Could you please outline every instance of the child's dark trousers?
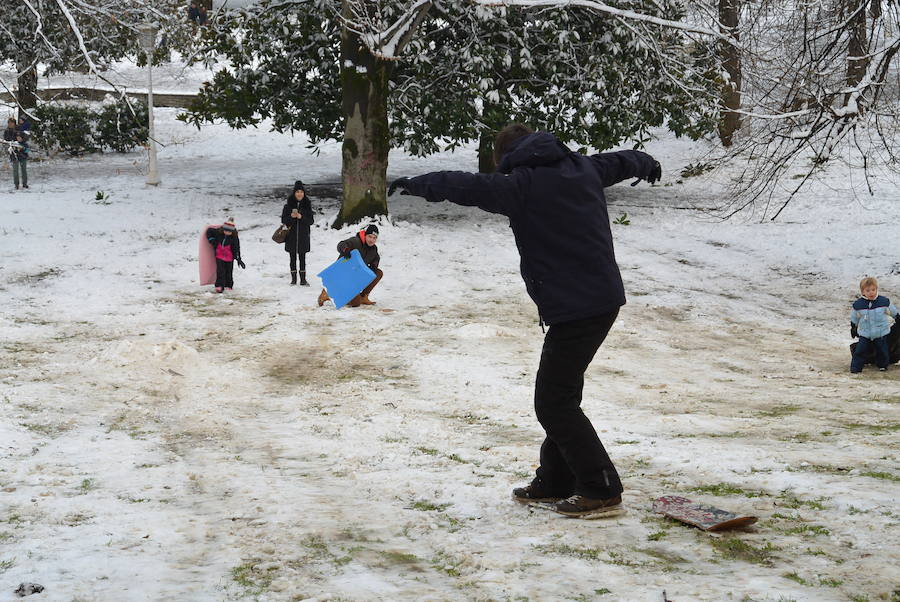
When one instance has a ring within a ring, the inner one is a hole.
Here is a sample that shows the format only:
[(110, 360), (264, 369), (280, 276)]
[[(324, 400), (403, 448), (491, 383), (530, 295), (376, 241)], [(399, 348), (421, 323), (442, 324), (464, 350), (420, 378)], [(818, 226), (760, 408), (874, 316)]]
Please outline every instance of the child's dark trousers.
[(233, 288), (233, 271), (234, 261), (226, 261), (216, 258), (216, 276), (215, 287), (220, 288)]
[(851, 361), (851, 373), (857, 373), (861, 372), (866, 362), (866, 357), (870, 346), (874, 347), (876, 354), (876, 365), (880, 368), (887, 368), (889, 361), (889, 353), (887, 336), (871, 339), (860, 336)]

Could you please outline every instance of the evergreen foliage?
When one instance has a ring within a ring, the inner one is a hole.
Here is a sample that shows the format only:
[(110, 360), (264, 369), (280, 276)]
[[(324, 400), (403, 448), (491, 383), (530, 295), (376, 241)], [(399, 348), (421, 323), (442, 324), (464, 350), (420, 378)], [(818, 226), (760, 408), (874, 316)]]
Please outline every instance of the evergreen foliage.
[(60, 151), (75, 156), (98, 151), (107, 148), (117, 152), (127, 152), (146, 143), (148, 139), (148, 111), (145, 103), (132, 101), (128, 103), (121, 99), (114, 103), (107, 104), (98, 110), (73, 104), (57, 104), (45, 103), (38, 106), (34, 111), (36, 119), (32, 129), (32, 140), (39, 147), (47, 152)]
[[(708, 48), (688, 44), (677, 31), (656, 28), (651, 42), (623, 22), (595, 12), (569, 9), (531, 10), (477, 7), (467, 3), (442, 3), (427, 14), (402, 57), (392, 57), (389, 110), (391, 143), (420, 156), (490, 135), (512, 119), (554, 132), (567, 142), (604, 149), (626, 140), (645, 141), (648, 128), (665, 125), (677, 134), (696, 137), (715, 128), (718, 97)], [(210, 65), (222, 58), (213, 80), (205, 84), (196, 103), (181, 118), (195, 125), (222, 118), (234, 127), (246, 127), (270, 118), (275, 131), (304, 131), (313, 144), (343, 137), (339, 1), (325, 0), (289, 3), (264, 0), (258, 5), (222, 15), (201, 54)], [(682, 18), (680, 5), (672, 0), (655, 2), (633, 1), (631, 8), (670, 19)], [(382, 3), (387, 23), (403, 3)]]

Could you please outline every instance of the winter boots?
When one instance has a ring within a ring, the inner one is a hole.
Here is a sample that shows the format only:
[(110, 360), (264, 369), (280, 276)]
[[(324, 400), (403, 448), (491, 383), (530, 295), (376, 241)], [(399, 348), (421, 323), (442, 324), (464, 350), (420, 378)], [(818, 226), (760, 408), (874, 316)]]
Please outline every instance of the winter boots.
[(608, 499), (590, 498), (579, 495), (574, 495), (566, 499), (556, 503), (553, 509), (556, 512), (567, 516), (584, 518), (593, 517), (614, 513), (618, 513), (622, 510), (621, 505), (621, 496), (616, 496)]
[(292, 269), (291, 274), (291, 285), (296, 285), (297, 283), (297, 271)]
[(306, 272), (304, 271), (300, 271), (299, 274), (300, 280), (299, 284), (302, 286), (309, 286), (309, 284), (306, 279)]

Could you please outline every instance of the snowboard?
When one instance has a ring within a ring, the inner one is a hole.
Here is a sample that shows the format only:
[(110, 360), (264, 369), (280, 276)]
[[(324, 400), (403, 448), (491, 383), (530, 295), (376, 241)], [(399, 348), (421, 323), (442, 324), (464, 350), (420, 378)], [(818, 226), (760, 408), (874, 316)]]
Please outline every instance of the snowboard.
[(754, 516), (740, 515), (708, 505), (696, 503), (689, 499), (683, 497), (670, 495), (657, 498), (653, 503), (653, 512), (660, 514), (699, 528), (705, 531), (717, 531), (744, 527), (757, 522), (758, 518)]
[(343, 307), (375, 279), (376, 275), (363, 261), (359, 251), (354, 248), (349, 259), (342, 257), (316, 275), (323, 281), (323, 286), (337, 309)]
[(199, 261), (199, 281), (201, 286), (212, 284), (216, 281), (216, 268), (215, 251), (213, 247), (206, 238), (206, 231), (210, 228), (219, 228), (221, 224), (212, 224), (204, 227), (200, 233), (198, 257)]

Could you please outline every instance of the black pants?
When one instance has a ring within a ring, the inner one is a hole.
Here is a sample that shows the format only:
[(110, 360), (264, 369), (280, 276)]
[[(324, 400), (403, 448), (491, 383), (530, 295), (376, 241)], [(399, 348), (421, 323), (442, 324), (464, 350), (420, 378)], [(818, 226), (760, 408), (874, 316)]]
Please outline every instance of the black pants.
[[(306, 252), (298, 253), (294, 251), (289, 251), (290, 261), (290, 271), (292, 272), (299, 271), (305, 274), (306, 269), (305, 260)], [(299, 258), (299, 268), (298, 265), (298, 256)]]
[(545, 338), (535, 388), (535, 409), (537, 418), (547, 434), (540, 451), (540, 465), (537, 471), (536, 486), (555, 495), (565, 496), (576, 494), (591, 498), (608, 498), (618, 496), (623, 490), (618, 474), (591, 423), (580, 408), (582, 397), (585, 371), (611, 328), (618, 314), (616, 310), (608, 314), (550, 326)]
[(215, 287), (220, 288), (233, 288), (233, 271), (234, 261), (224, 261), (217, 258), (216, 261), (216, 276)]

